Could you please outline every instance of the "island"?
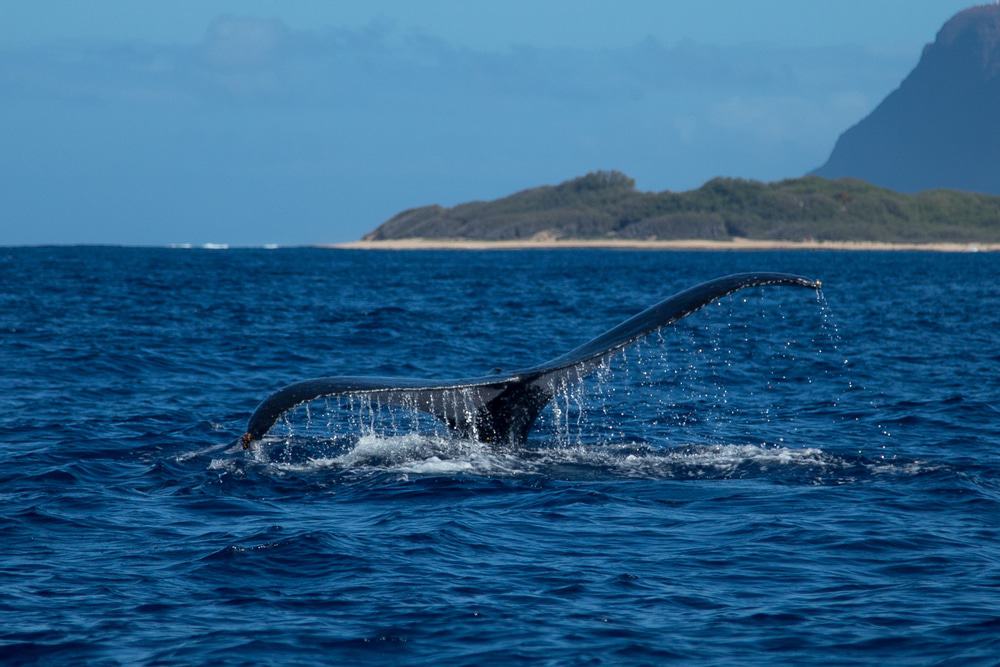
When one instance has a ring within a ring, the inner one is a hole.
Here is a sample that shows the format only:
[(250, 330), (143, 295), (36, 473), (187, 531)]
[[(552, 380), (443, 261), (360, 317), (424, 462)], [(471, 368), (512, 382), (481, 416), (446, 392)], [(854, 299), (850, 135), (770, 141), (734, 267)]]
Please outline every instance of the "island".
[(450, 207), (426, 206), (401, 212), (349, 247), (410, 248), (443, 247), (522, 247), (601, 246), (667, 248), (806, 248), (980, 250), (1000, 250), (1000, 135), (996, 120), (1000, 105), (1000, 3), (962, 10), (944, 25), (911, 74), (867, 117), (841, 135), (828, 161), (811, 175), (771, 183), (718, 177), (688, 192), (643, 192), (625, 173), (599, 170), (554, 186), (536, 187), (491, 201), (478, 201)]
[(491, 201), (470, 202), (451, 207), (433, 205), (402, 211), (348, 247), (414, 248), (421, 247), (527, 247), (577, 245), (640, 247), (813, 247), (884, 248), (930, 246), (943, 250), (1000, 250), (1000, 197), (949, 190), (931, 190), (910, 194), (899, 193), (855, 179), (828, 180), (814, 175), (770, 183), (730, 178), (715, 178), (697, 189), (684, 192), (647, 192), (636, 189), (634, 180), (619, 171), (598, 171), (555, 185), (529, 189)]

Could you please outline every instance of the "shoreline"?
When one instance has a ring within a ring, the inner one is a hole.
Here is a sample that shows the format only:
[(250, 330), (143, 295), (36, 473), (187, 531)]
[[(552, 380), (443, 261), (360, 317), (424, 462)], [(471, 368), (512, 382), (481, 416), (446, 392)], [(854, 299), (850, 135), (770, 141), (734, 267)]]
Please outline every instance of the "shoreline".
[(981, 252), (1000, 252), (1000, 243), (956, 243), (952, 242), (918, 243), (858, 241), (796, 241), (760, 240), (739, 238), (723, 241), (693, 239), (681, 240), (575, 239), (546, 239), (506, 241), (492, 241), (449, 239), (408, 238), (376, 241), (359, 241), (317, 245), (322, 248), (338, 249), (410, 251), (415, 250), (497, 250), (566, 249), (616, 249), (682, 251), (686, 250), (707, 251), (799, 250), (878, 251)]

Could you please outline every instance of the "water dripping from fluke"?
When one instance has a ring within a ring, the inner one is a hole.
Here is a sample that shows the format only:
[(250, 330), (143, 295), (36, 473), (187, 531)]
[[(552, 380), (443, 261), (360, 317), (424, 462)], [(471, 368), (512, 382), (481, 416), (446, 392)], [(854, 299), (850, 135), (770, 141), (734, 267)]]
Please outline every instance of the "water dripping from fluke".
[[(645, 310), (590, 341), (545, 363), (519, 370), (485, 377), (449, 380), (353, 376), (320, 377), (293, 383), (268, 396), (255, 410), (240, 441), (246, 450), (261, 439), (294, 408), (318, 399), (333, 400), (347, 409), (350, 425), (361, 437), (374, 434), (383, 408), (401, 408), (401, 415), (389, 418), (390, 436), (398, 436), (403, 428), (411, 428), (429, 415), (450, 437), (486, 445), (499, 451), (524, 445), (543, 408), (552, 405), (560, 445), (568, 445), (573, 422), (582, 423), (585, 417), (578, 388), (582, 379), (596, 373), (599, 378), (608, 371), (609, 358), (650, 333), (657, 332), (725, 296), (746, 288), (769, 286), (790, 286), (820, 291), (821, 282), (800, 276), (780, 273), (744, 273), (717, 278), (678, 293)], [(313, 427), (311, 414), (307, 410), (307, 422)]]

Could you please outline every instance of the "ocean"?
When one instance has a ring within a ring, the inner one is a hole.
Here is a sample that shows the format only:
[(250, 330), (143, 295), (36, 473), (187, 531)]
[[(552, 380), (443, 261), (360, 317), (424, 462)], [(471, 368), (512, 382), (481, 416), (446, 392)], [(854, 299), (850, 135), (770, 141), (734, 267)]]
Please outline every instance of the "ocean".
[[(0, 660), (12, 664), (382, 663), (387, 664), (998, 664), (1000, 636), (1000, 254), (897, 252), (392, 251), (0, 247)], [(235, 444), (256, 404), (285, 383), (325, 374), (463, 378), (533, 365), (581, 344), (666, 296), (710, 278), (743, 271), (783, 271), (823, 280), (823, 291), (770, 287), (740, 291), (633, 345), (554, 399), (523, 448), (493, 447), (453, 436), (432, 419), (352, 400), (319, 399), (294, 410), (247, 452)]]

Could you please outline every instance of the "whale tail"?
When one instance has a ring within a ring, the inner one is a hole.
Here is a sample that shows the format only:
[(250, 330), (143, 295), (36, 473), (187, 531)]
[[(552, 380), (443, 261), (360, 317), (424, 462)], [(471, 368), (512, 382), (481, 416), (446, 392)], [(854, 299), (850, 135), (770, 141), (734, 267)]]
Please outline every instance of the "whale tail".
[(572, 383), (593, 371), (607, 356), (646, 335), (681, 319), (718, 299), (741, 289), (759, 286), (780, 285), (819, 289), (821, 282), (794, 275), (778, 273), (743, 273), (718, 278), (680, 292), (643, 311), (590, 341), (543, 364), (505, 374), (477, 378), (439, 381), (404, 378), (338, 376), (309, 379), (286, 386), (264, 400), (249, 419), (246, 432), (241, 438), (244, 448), (262, 437), (285, 412), (302, 403), (319, 398), (341, 395), (373, 395), (384, 405), (408, 406), (433, 415), (461, 435), (488, 443), (518, 445), (523, 443), (541, 411), (561, 386)]

